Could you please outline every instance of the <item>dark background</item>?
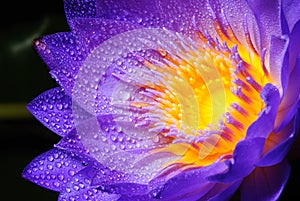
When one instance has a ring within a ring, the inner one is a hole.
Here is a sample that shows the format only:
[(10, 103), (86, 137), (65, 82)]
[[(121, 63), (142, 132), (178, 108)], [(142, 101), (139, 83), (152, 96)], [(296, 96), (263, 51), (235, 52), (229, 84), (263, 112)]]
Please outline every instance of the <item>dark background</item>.
[(29, 0), (27, 1), (6, 1), (1, 6), (1, 16), (0, 20), (1, 24), (0, 43), (0, 127), (1, 141), (0, 151), (1, 167), (1, 196), (0, 201), (52, 201), (57, 200), (58, 194), (38, 186), (22, 178), (21, 175), (24, 168), (33, 158), (50, 149), (59, 141), (59, 137), (47, 129), (32, 116), (25, 108), (26, 104), (33, 99), (39, 94), (57, 85), (53, 79), (49, 76), (47, 67), (43, 62), (35, 51), (32, 45), (32, 40), (39, 36), (69, 30), (65, 19), (63, 5), (63, 0)]
[[(32, 47), (32, 40), (39, 36), (69, 30), (65, 19), (62, 0), (31, 0), (27, 1), (6, 1), (6, 3), (1, 5), (0, 60), (0, 106), (1, 164), (1, 200), (6, 201), (14, 201), (21, 200), (32, 201), (36, 200), (43, 201), (52, 201), (57, 200), (57, 193), (40, 187), (22, 178), (21, 175), (23, 168), (36, 156), (52, 148), (54, 144), (58, 142), (60, 138), (46, 128), (34, 118), (25, 108), (26, 104), (39, 94), (57, 85), (49, 75), (47, 67)], [(280, 200), (300, 200), (299, 185), (300, 187), (300, 159), (290, 158), (292, 169), (290, 178)], [(235, 196), (237, 201), (239, 196)]]

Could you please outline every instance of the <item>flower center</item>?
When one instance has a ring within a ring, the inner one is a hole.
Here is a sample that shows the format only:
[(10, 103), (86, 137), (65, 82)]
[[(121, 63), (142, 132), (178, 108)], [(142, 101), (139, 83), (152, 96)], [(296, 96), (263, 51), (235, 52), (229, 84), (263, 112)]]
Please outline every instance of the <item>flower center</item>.
[(134, 128), (146, 130), (153, 140), (161, 145), (150, 150), (151, 153), (170, 153), (180, 158), (165, 164), (165, 168), (175, 167), (181, 170), (196, 167), (209, 165), (218, 160), (230, 157), (237, 143), (246, 136), (247, 128), (254, 122), (265, 105), (260, 97), (261, 87), (270, 82), (270, 78), (266, 72), (263, 59), (257, 53), (251, 42), (250, 36), (245, 33), (248, 47), (244, 47), (236, 38), (229, 26), (226, 32), (222, 30), (217, 22), (215, 27), (223, 43), (199, 32), (196, 39), (187, 40), (177, 40), (175, 49), (167, 50), (162, 47), (156, 51), (157, 57), (142, 60), (142, 68), (134, 68), (125, 73), (115, 73), (114, 76), (123, 81), (128, 85), (136, 87), (132, 96), (122, 103), (118, 102), (113, 105), (123, 105), (123, 114), (127, 114), (134, 123)]

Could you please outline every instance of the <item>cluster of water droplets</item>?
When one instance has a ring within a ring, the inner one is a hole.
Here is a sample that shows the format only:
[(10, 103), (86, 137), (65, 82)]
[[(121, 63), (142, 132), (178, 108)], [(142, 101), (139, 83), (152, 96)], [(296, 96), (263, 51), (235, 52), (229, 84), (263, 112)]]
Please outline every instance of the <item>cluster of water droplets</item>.
[(36, 118), (40, 120), (43, 124), (54, 132), (60, 134), (58, 135), (64, 136), (64, 134), (69, 132), (75, 127), (74, 124), (72, 110), (72, 103), (71, 98), (67, 97), (65, 91), (61, 88), (55, 88), (45, 92), (32, 101), (27, 107), (33, 114)]
[(68, 180), (70, 178), (74, 176), (76, 172), (77, 172), (87, 165), (81, 161), (75, 154), (69, 153), (57, 149), (53, 149), (48, 152), (39, 156), (24, 170), (27, 176), (31, 177), (31, 180), (40, 185), (53, 190), (60, 191), (60, 190)]

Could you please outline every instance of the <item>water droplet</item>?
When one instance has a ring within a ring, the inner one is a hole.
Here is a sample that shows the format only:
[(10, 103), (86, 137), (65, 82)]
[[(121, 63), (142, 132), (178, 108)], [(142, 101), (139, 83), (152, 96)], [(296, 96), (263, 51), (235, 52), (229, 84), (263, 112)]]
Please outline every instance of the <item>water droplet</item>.
[(69, 170), (69, 172), (68, 172), (70, 176), (74, 176), (75, 172), (73, 170)]
[(75, 185), (74, 184), (73, 188), (76, 192), (77, 191), (80, 189), (79, 186)]
[(58, 182), (54, 182), (53, 185), (58, 188), (60, 187), (60, 183)]
[(65, 180), (64, 179), (64, 175), (60, 174), (59, 174), (57, 178), (61, 181)]

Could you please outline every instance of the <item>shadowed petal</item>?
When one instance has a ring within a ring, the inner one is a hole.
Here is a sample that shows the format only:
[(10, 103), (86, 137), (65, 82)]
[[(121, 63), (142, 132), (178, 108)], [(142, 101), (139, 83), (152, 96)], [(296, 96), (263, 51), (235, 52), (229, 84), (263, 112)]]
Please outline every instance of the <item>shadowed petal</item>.
[(28, 104), (27, 108), (38, 120), (48, 128), (59, 135), (63, 136), (70, 132), (75, 126), (73, 121), (72, 108), (72, 102), (70, 97), (65, 93), (64, 89), (57, 87), (44, 92)]
[(215, 163), (215, 164), (195, 170), (191, 170), (180, 174), (170, 179), (161, 187), (162, 189), (158, 194), (158, 198), (169, 200), (195, 200), (199, 199), (207, 193), (213, 188), (215, 184), (209, 181), (207, 177), (226, 171), (227, 168), (225, 163)]
[[(290, 72), (292, 72), (293, 69), (296, 68), (297, 64), (297, 59), (299, 59), (300, 50), (299, 45), (300, 47), (300, 37), (299, 39), (300, 31), (300, 19), (295, 25), (289, 37), (290, 37), (289, 55), (290, 61)], [(300, 68), (299, 65), (298, 63), (298, 68)], [(293, 74), (289, 74), (291, 75)]]
[[(266, 142), (265, 147), (265, 151), (268, 150), (260, 160), (255, 164), (258, 166), (269, 166), (274, 165), (281, 162), (286, 156), (291, 147), (295, 140), (295, 138), (299, 129), (299, 116), (297, 115), (298, 116), (294, 116), (294, 120), (289, 123), (291, 124), (288, 125), (278, 133), (275, 134), (273, 133), (269, 136)], [(295, 113), (299, 111), (298, 107)]]
[(300, 41), (299, 37), (300, 33), (300, 20), (295, 26), (290, 36), (289, 57), (289, 61), (290, 65), (288, 82), (286, 91), (280, 106), (279, 113), (279, 114), (276, 121), (275, 131), (277, 132), (281, 129), (287, 124), (288, 124), (291, 119), (292, 118), (295, 111), (295, 109), (299, 103), (300, 85), (298, 84), (298, 80), (300, 76), (300, 49), (298, 48), (300, 45)]
[(282, 120), (281, 124), (279, 124), (280, 126), (275, 128), (274, 131), (274, 132), (278, 132), (282, 129), (288, 124), (290, 123), (290, 122), (294, 117), (297, 112), (297, 111), (300, 107), (300, 95), (293, 105), (290, 106), (287, 110), (283, 111), (281, 111), (280, 116), (280, 117), (284, 115), (285, 115), (285, 118), (279, 120)]
[(242, 181), (237, 181), (237, 182), (230, 184), (218, 183), (204, 196), (199, 200), (197, 201), (220, 201), (229, 200), (232, 195), (233, 195), (240, 185)]
[(289, 138), (282, 142), (274, 149), (269, 152), (260, 160), (255, 164), (258, 166), (268, 166), (276, 164), (283, 160), (290, 149), (292, 144), (293, 144), (295, 136), (294, 132), (293, 134), (290, 135)]
[(124, 195), (120, 197), (117, 201), (157, 201), (157, 199), (153, 198), (152, 198), (148, 195), (144, 195), (132, 196), (128, 196)]
[(290, 122), (297, 110), (300, 104), (300, 96), (299, 98), (300, 90), (300, 85), (298, 84), (298, 80), (300, 76), (300, 54), (298, 58), (297, 58), (295, 66), (289, 77), (289, 81), (286, 92), (285, 96), (284, 96), (279, 109), (279, 113), (276, 120), (275, 127), (275, 132), (279, 131), (283, 128)]
[(256, 168), (253, 173), (246, 178), (241, 186), (241, 201), (251, 201), (255, 200), (266, 201), (270, 201), (277, 200), (279, 197), (288, 179), (290, 172), (290, 167), (287, 161), (283, 161), (283, 162), (277, 165), (268, 167), (264, 167)]

